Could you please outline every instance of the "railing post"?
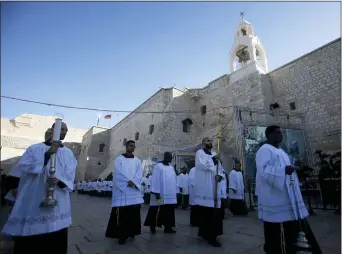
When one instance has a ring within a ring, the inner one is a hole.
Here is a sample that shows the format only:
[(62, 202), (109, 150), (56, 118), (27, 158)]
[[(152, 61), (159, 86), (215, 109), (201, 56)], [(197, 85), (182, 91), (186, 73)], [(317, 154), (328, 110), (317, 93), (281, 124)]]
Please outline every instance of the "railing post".
[(307, 178), (305, 178), (305, 187), (307, 192), (308, 198), (308, 203), (309, 211), (308, 211), (310, 216), (315, 215), (317, 214), (313, 211), (311, 204), (311, 195), (309, 190), (309, 186)]

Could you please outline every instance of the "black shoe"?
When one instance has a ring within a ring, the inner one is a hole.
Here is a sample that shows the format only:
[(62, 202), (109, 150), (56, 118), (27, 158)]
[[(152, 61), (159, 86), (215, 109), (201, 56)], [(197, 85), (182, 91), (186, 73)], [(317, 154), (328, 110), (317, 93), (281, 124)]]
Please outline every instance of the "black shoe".
[(132, 235), (128, 237), (132, 239), (132, 240), (135, 239), (135, 235)]
[(119, 243), (120, 245), (124, 245), (126, 243), (126, 239), (119, 239)]
[(216, 239), (214, 240), (208, 240), (208, 242), (211, 246), (216, 247), (221, 247), (220, 241), (219, 243)]
[(164, 231), (165, 234), (173, 234), (177, 232), (171, 228), (165, 228)]
[(156, 230), (155, 227), (151, 226), (150, 225), (150, 230), (151, 234), (156, 234)]

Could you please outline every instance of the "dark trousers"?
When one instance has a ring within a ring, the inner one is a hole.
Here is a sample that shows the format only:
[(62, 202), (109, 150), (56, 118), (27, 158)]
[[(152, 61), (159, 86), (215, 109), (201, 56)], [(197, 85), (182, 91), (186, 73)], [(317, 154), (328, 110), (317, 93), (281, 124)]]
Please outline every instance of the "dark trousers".
[[(306, 237), (308, 241), (311, 246), (311, 250), (310, 250), (312, 254), (321, 254), (322, 252), (314, 235), (309, 225), (306, 220), (302, 220), (299, 225), (299, 221), (289, 221), (281, 223), (264, 222), (264, 230), (265, 242), (264, 249), (265, 253), (270, 254), (279, 254), (283, 253), (281, 248), (285, 248), (287, 254), (296, 254), (298, 250), (294, 244), (298, 241), (297, 240), (298, 234), (301, 229), (306, 233)], [(282, 233), (283, 235), (283, 241), (282, 243)]]
[(65, 228), (58, 231), (50, 233), (30, 236), (20, 237), (13, 237), (14, 243), (13, 254), (24, 254), (28, 253), (43, 254), (49, 253), (50, 254), (67, 254), (68, 250), (68, 228)]
[(199, 226), (198, 236), (202, 237), (207, 240), (212, 241), (216, 239), (216, 237), (223, 234), (223, 222), (222, 218), (221, 209), (217, 208), (218, 209), (211, 207), (198, 206)]
[(131, 206), (114, 207), (113, 206), (107, 227), (105, 236), (108, 238), (125, 239), (129, 237), (133, 237), (141, 234), (141, 222), (140, 211), (141, 205), (129, 205)]
[(167, 205), (155, 206), (150, 206), (144, 223), (144, 226), (156, 227), (160, 227), (164, 226), (165, 229), (170, 229), (174, 227), (175, 227), (175, 205), (171, 204), (165, 204)]

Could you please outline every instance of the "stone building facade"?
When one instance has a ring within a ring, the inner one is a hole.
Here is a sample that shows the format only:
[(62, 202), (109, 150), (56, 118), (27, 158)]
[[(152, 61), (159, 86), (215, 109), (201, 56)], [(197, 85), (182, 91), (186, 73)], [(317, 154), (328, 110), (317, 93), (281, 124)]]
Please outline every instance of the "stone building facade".
[(78, 168), (77, 172), (76, 179), (93, 179), (98, 177), (98, 176), (107, 166), (109, 151), (109, 135), (110, 131), (106, 128), (101, 127), (97, 126), (93, 126), (84, 135), (82, 139), (82, 144), (81, 151), (78, 158)]
[[(23, 114), (13, 119), (1, 118), (1, 169), (3, 169), (4, 173), (8, 173), (10, 169), (14, 166), (20, 157), (30, 145), (44, 141), (44, 135), (47, 129), (51, 127), (54, 122), (55, 117), (51, 116), (43, 116), (31, 114)], [(86, 133), (86, 130), (76, 129), (69, 126), (68, 129), (68, 133), (65, 140), (65, 145), (71, 149), (76, 157), (77, 159), (81, 149), (82, 136)]]
[[(341, 42), (340, 38), (325, 45), (273, 71), (268, 72), (266, 53), (259, 38), (254, 35), (254, 30), (250, 23), (242, 21), (237, 29), (236, 40), (231, 52), (230, 62), (232, 73), (224, 75), (211, 82), (205, 88), (180, 90), (174, 87), (161, 89), (125, 118), (103, 135), (98, 136), (102, 141), (97, 138), (95, 148), (91, 154), (95, 159), (108, 157), (107, 162), (99, 167), (95, 165), (86, 169), (88, 175), (104, 178), (113, 170), (113, 163), (115, 158), (124, 151), (124, 141), (131, 139), (136, 141), (136, 156), (142, 159), (152, 156), (160, 156), (166, 151), (173, 151), (181, 147), (199, 144), (204, 136), (212, 137), (215, 143), (220, 120), (223, 127), (223, 134), (221, 147), (223, 166), (228, 169), (231, 165), (233, 156), (243, 159), (242, 144), (239, 140), (243, 135), (240, 125), (262, 125), (277, 124), (285, 128), (293, 128), (302, 130), (304, 134), (307, 153), (309, 157), (315, 150), (332, 151), (340, 150), (341, 98)], [(109, 144), (106, 157), (96, 150), (100, 142)], [(270, 105), (279, 105), (278, 110), (271, 110)], [(85, 138), (81, 147), (89, 146)], [(80, 156), (79, 160), (84, 160), (84, 156)], [(312, 165), (312, 158), (307, 161)], [(80, 166), (84, 163), (79, 161)]]

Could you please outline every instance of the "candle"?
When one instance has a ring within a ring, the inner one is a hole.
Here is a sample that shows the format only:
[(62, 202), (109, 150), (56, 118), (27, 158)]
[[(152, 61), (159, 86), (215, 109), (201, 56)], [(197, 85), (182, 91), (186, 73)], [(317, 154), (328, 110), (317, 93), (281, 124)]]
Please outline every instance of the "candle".
[(53, 141), (60, 141), (60, 137), (62, 124), (62, 119), (60, 118), (56, 118), (54, 129), (53, 137)]

